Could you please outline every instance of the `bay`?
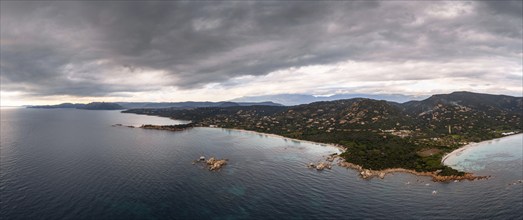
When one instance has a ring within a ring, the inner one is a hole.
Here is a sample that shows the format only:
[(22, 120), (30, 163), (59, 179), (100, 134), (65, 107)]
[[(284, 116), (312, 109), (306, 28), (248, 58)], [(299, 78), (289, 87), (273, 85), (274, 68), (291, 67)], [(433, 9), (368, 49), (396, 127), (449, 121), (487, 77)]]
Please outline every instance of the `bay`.
[[(68, 109), (42, 109), (2, 108), (0, 134), (0, 216), (4, 219), (351, 219), (372, 218), (389, 219), (394, 218), (413, 219), (517, 219), (523, 215), (523, 184), (510, 184), (522, 178), (521, 159), (499, 160), (499, 157), (480, 157), (484, 167), (461, 160), (474, 161), (479, 157), (456, 158), (456, 166), (465, 170), (469, 169), (493, 176), (488, 180), (452, 183), (433, 183), (429, 178), (397, 173), (382, 179), (362, 180), (356, 171), (335, 166), (332, 170), (317, 171), (306, 168), (307, 163), (323, 160), (324, 156), (339, 151), (333, 147), (249, 132), (211, 128), (195, 128), (180, 132), (174, 132), (110, 126), (117, 123), (136, 126), (143, 124), (174, 124), (186, 122), (150, 116), (123, 114), (118, 111), (92, 111)], [(228, 158), (230, 163), (218, 172), (211, 172), (192, 161), (202, 155)], [(521, 142), (509, 142), (505, 146), (520, 150)]]

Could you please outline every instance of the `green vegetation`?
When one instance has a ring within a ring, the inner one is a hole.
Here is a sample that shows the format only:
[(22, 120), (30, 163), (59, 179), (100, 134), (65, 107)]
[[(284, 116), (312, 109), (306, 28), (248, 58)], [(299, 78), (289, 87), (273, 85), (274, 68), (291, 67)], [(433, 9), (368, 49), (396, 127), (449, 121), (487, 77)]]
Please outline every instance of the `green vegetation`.
[[(287, 137), (324, 143), (331, 143), (345, 146), (347, 150), (341, 155), (346, 161), (358, 164), (368, 169), (405, 168), (420, 171), (439, 172), (440, 175), (463, 175), (463, 173), (441, 164), (442, 155), (469, 143), (501, 137), (504, 131), (521, 131), (523, 98), (459, 92), (446, 95), (436, 95), (422, 101), (415, 101), (402, 104), (368, 99), (354, 99), (312, 103), (311, 104), (287, 107), (283, 106), (240, 106), (186, 109), (133, 109), (124, 112), (155, 115), (193, 121), (194, 126), (207, 126), (242, 129), (281, 135)], [(436, 153), (423, 156), (418, 152), (433, 148)]]
[(117, 110), (122, 109), (124, 108), (120, 105), (115, 103), (97, 102), (91, 102), (93, 103), (89, 103), (79, 109), (96, 110)]

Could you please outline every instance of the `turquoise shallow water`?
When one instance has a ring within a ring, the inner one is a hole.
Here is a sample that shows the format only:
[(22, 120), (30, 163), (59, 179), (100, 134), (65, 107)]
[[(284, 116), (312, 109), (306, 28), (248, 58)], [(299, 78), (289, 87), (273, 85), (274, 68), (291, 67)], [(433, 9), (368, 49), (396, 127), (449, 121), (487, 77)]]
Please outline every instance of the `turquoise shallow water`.
[(488, 173), (493, 171), (516, 170), (522, 166), (523, 156), (523, 134), (519, 134), (497, 139), (469, 145), (446, 158), (445, 160), (445, 164), (460, 170), (477, 173)]
[[(429, 178), (403, 174), (388, 175), (385, 179), (364, 180), (358, 177), (357, 172), (338, 167), (320, 172), (305, 168), (307, 163), (322, 160), (323, 156), (338, 151), (332, 147), (253, 133), (222, 129), (196, 128), (180, 132), (174, 132), (110, 126), (117, 123), (129, 125), (182, 123), (170, 119), (121, 113), (117, 111), (93, 111), (53, 109), (1, 109), (0, 146), (0, 216), (4, 219), (360, 219), (364, 218), (383, 219), (521, 219), (523, 203), (523, 184), (511, 185), (515, 181), (523, 179), (521, 159), (498, 160), (505, 157), (483, 157), (480, 169), (472, 163), (460, 163), (465, 170), (473, 169), (493, 176), (488, 180), (452, 183), (432, 183)], [(202, 154), (228, 158), (230, 163), (218, 172), (211, 172), (191, 162)], [(511, 147), (521, 147), (520, 142), (509, 142)], [(474, 160), (468, 157), (459, 161)]]

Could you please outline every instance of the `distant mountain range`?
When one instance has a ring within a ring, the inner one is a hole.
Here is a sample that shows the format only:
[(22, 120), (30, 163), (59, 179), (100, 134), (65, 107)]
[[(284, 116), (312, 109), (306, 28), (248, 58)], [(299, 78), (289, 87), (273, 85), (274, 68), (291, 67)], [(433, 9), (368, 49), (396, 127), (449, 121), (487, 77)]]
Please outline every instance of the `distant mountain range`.
[(212, 102), (207, 101), (205, 102), (198, 102), (189, 101), (185, 102), (116, 102), (119, 104), (128, 109), (135, 108), (188, 108), (211, 107), (221, 107), (244, 106), (256, 106), (260, 105), (273, 106), (282, 106), (281, 104), (268, 101), (262, 102), (234, 102), (230, 101)]
[(320, 101), (331, 101), (344, 99), (361, 98), (366, 98), (378, 100), (383, 100), (401, 103), (414, 100), (421, 100), (426, 98), (429, 96), (413, 96), (397, 94), (338, 94), (330, 96), (316, 96), (305, 94), (279, 94), (275, 95), (251, 96), (240, 97), (229, 101), (236, 102), (253, 102), (270, 101), (278, 103), (289, 106), (304, 104), (307, 104)]
[(222, 107), (245, 106), (256, 106), (260, 105), (269, 106), (282, 106), (281, 104), (270, 102), (227, 102), (229, 101), (221, 102), (194, 102), (188, 101), (190, 102), (117, 102), (113, 103), (109, 102), (94, 102), (86, 104), (82, 104), (64, 103), (56, 105), (49, 105), (27, 106), (29, 108), (42, 108), (46, 109), (65, 108), (85, 109), (90, 110), (113, 110), (122, 109), (145, 108), (170, 108), (185, 109), (205, 107)]
[(114, 110), (125, 109), (124, 107), (116, 103), (100, 102), (91, 102), (93, 103), (84, 104), (80, 104), (74, 103), (76, 104), (70, 103), (64, 103), (56, 105), (50, 105), (30, 106), (26, 106), (29, 108), (39, 108), (48, 109), (69, 108), (79, 109), (92, 110)]

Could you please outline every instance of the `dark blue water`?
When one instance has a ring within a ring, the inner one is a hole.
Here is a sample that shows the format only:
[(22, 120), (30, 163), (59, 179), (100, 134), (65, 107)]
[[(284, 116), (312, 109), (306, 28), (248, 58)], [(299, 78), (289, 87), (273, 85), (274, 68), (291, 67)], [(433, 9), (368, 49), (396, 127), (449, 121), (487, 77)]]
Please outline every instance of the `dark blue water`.
[[(2, 219), (352, 219), (369, 218), (392, 219), (396, 218), (411, 219), (520, 219), (523, 214), (523, 184), (510, 185), (523, 177), (520, 161), (509, 160), (491, 164), (486, 157), (481, 172), (494, 176), (489, 180), (443, 184), (432, 182), (427, 178), (404, 174), (389, 175), (384, 179), (361, 180), (355, 171), (338, 167), (321, 172), (307, 169), (305, 165), (337, 150), (331, 147), (244, 132), (221, 129), (197, 128), (181, 132), (173, 132), (110, 126), (117, 123), (136, 125), (145, 124), (172, 124), (178, 122), (162, 118), (119, 113), (115, 111), (55, 110), (3, 108), (1, 112), (0, 183), (0, 215)], [(231, 162), (219, 172), (211, 172), (191, 162), (202, 154), (228, 158)]]

